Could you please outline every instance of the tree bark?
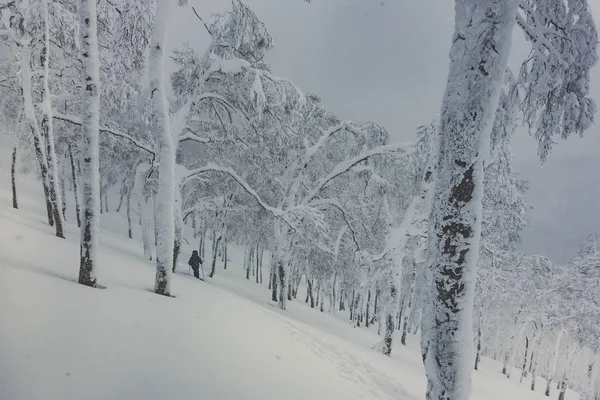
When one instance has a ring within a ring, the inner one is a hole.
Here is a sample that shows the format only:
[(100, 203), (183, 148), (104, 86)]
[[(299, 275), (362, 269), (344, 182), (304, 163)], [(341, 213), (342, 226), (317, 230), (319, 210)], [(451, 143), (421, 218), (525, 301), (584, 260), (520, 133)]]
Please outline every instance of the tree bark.
[(126, 180), (124, 179), (121, 186), (119, 202), (115, 212), (119, 213), (122, 206), (127, 193), (126, 194), (127, 191)]
[(272, 259), (270, 276), (271, 284), (272, 299), (273, 303), (278, 301), (277, 294), (277, 270), (276, 272), (277, 262), (273, 260)]
[(16, 180), (16, 169), (17, 151), (17, 147), (16, 144), (13, 148), (12, 154), (11, 173), (12, 195), (12, 204), (14, 209), (18, 209), (17, 193)]
[[(395, 315), (391, 312), (386, 312), (386, 330), (384, 336), (384, 341), (383, 354), (389, 356), (391, 355), (392, 348), (393, 342), (393, 336), (395, 329)], [(391, 284), (390, 288), (391, 302), (397, 302), (396, 297), (397, 293), (395, 285)], [(389, 305), (387, 306), (395, 309), (396, 307)]]
[(32, 85), (31, 50), (30, 46), (26, 46), (21, 51), (21, 57), (20, 61), (22, 82), (22, 92), (24, 112), (27, 125), (32, 134), (34, 149), (39, 166), (46, 206), (48, 220), (48, 224), (53, 227), (54, 226), (53, 209), (50, 197), (48, 182), (48, 165), (44, 149), (42, 145), (43, 139), (40, 132), (34, 108), (32, 93)]
[(128, 236), (131, 240), (132, 238), (132, 232), (131, 211), (131, 190), (127, 189), (126, 202), (126, 212), (128, 227)]
[(480, 360), (481, 348), (481, 327), (479, 324), (477, 334), (477, 342), (476, 353), (474, 369), (477, 370), (478, 370)]
[(216, 261), (218, 256), (218, 252), (217, 250), (222, 237), (220, 234), (213, 244), (212, 249), (213, 247), (212, 256), (212, 262), (211, 271), (209, 275), (210, 278), (213, 278), (216, 272)]
[(43, 71), (42, 100), (42, 118), (41, 122), (42, 132), (46, 142), (46, 158), (48, 170), (48, 190), (52, 206), (52, 210), (56, 236), (60, 238), (64, 238), (64, 218), (62, 214), (62, 205), (59, 184), (57, 159), (54, 140), (52, 112), (51, 97), (49, 86), (49, 64), (50, 34), (49, 23), (48, 0), (43, 0), (44, 34), (44, 38), (40, 56)]
[(522, 371), (520, 379), (520, 383), (522, 383), (523, 379), (527, 376), (527, 363), (529, 344), (529, 340), (527, 336), (525, 338), (525, 351), (523, 364)]
[(568, 381), (566, 375), (561, 382), (560, 385), (560, 390), (558, 398), (558, 400), (565, 400), (565, 397), (567, 386)]
[(80, 0), (80, 29), (82, 45), (83, 77), (84, 89), (82, 97), (82, 108), (83, 112), (82, 125), (82, 203), (82, 230), (80, 254), (79, 284), (95, 287), (97, 283), (97, 279), (99, 215), (100, 178), (99, 167), (99, 116), (100, 98), (99, 59), (97, 35), (97, 17), (96, 2), (92, 0)]
[(175, 0), (158, 0), (156, 15), (150, 46), (149, 69), (150, 93), (151, 93), (154, 124), (158, 129), (159, 158), (158, 189), (155, 211), (157, 249), (156, 254), (156, 273), (154, 289), (155, 293), (166, 296), (170, 296), (171, 288), (171, 274), (173, 261), (174, 225), (174, 211), (175, 175), (176, 150), (171, 131), (164, 79), (164, 54), (166, 45), (167, 25), (171, 9)]
[(71, 171), (71, 177), (73, 185), (73, 189), (75, 205), (76, 219), (78, 228), (81, 228), (81, 215), (79, 197), (79, 186), (77, 180), (77, 175), (75, 167), (74, 159), (73, 158), (71, 145), (69, 144), (68, 148), (69, 154), (70, 163)]
[(421, 338), (421, 346), (427, 379), (426, 400), (466, 400), (470, 399), (473, 352), (472, 315), (476, 265), (481, 231), (483, 183), (483, 161), (488, 153), (490, 135), (509, 56), (512, 32), (515, 24), (518, 5), (515, 0), (456, 0), (455, 32), (450, 52), (450, 65), (447, 86), (442, 105), (437, 147), (438, 158), (434, 200), (430, 221), (430, 249), (431, 269), (427, 271), (427, 279)]

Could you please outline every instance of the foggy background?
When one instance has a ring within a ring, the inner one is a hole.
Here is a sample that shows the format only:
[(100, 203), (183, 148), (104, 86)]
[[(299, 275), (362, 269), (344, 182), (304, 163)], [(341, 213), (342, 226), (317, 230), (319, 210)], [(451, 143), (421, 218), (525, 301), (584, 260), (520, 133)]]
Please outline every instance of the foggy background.
[[(314, 0), (311, 5), (299, 0), (245, 0), (265, 24), (275, 40), (275, 48), (267, 58), (275, 75), (291, 79), (305, 92), (312, 92), (323, 98), (327, 107), (342, 119), (362, 121), (371, 120), (379, 122), (389, 130), (393, 141), (412, 141), (415, 136), (415, 128), (438, 118), (449, 62), (448, 56), (453, 30), (454, 2), (446, 0)], [(600, 128), (594, 125), (583, 138), (573, 137), (566, 141), (560, 140), (546, 163), (542, 166), (536, 156), (536, 141), (521, 129), (513, 139), (515, 166), (530, 187), (526, 197), (534, 208), (529, 216), (529, 226), (524, 232), (520, 252), (549, 256), (554, 262), (563, 262), (574, 256), (578, 244), (590, 233), (600, 233)], [(186, 43), (203, 53), (209, 42), (209, 35), (189, 7), (177, 9), (171, 19), (169, 51)], [(203, 18), (208, 19), (212, 13), (231, 9), (231, 3), (226, 0), (189, 0)], [(510, 65), (517, 66), (529, 50), (518, 26), (515, 30)], [(592, 96), (600, 105), (600, 65), (593, 70)], [(600, 28), (600, 0), (590, 0), (596, 22)]]

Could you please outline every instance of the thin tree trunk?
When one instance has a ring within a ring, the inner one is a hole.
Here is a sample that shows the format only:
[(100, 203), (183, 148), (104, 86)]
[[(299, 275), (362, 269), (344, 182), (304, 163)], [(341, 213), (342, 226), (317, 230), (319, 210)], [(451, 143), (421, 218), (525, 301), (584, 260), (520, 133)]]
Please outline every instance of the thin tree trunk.
[(131, 190), (127, 189), (126, 202), (126, 211), (128, 227), (128, 236), (131, 240), (132, 238), (132, 232), (131, 211)]
[(277, 266), (277, 262), (273, 260), (272, 259), (271, 266), (271, 274), (270, 272), (271, 278), (270, 276), (271, 281), (272, 299), (273, 302), (278, 302), (277, 291), (277, 269), (276, 271)]
[(511, 38), (517, 15), (518, 2), (514, 0), (503, 1), (491, 0), (462, 0), (456, 2), (455, 31), (450, 52), (450, 63), (447, 87), (442, 104), (437, 149), (437, 174), (430, 229), (431, 268), (427, 273), (427, 278), (421, 335), (421, 348), (428, 382), (426, 400), (469, 400), (471, 393), (471, 370), (473, 340), (472, 315), (476, 265), (478, 254), (482, 220), (481, 201), (483, 190), (483, 161), (487, 154), (490, 135), (511, 47)]
[(529, 340), (527, 336), (525, 338), (525, 351), (523, 364), (521, 377), (520, 378), (520, 382), (521, 384), (523, 380), (527, 375), (527, 362), (528, 358)]
[(263, 264), (264, 248), (262, 248), (260, 252), (260, 259), (259, 263), (260, 265), (259, 269), (260, 275), (260, 282), (262, 285), (263, 281)]
[(71, 171), (71, 177), (73, 185), (73, 189), (75, 205), (75, 209), (78, 228), (81, 228), (81, 215), (79, 197), (79, 187), (77, 179), (77, 175), (76, 173), (74, 160), (73, 158), (71, 145), (69, 144), (68, 148), (70, 161)]
[(119, 202), (115, 212), (119, 213), (126, 195), (127, 190), (126, 181), (125, 179), (124, 179), (121, 186)]
[(534, 355), (536, 352), (532, 350), (531, 354), (532, 364), (533, 364), (531, 368), (531, 390), (534, 391), (535, 391), (536, 370), (537, 368), (537, 358), (533, 358), (535, 357)]
[(43, 73), (42, 96), (42, 116), (41, 125), (44, 138), (45, 138), (47, 147), (46, 156), (48, 171), (48, 189), (52, 206), (53, 218), (55, 225), (55, 233), (57, 237), (64, 238), (64, 218), (62, 214), (62, 205), (59, 184), (57, 159), (54, 140), (51, 98), (49, 87), (49, 82), (50, 78), (49, 74), (50, 42), (50, 18), (48, 8), (48, 0), (43, 0), (44, 36), (41, 52), (41, 61)]
[(256, 267), (255, 265), (256, 275), (256, 283), (259, 283), (259, 261), (260, 253), (258, 245), (257, 244), (255, 253), (256, 258), (255, 261)]
[(65, 223), (67, 222), (66, 211), (66, 186), (64, 178), (60, 177), (60, 187), (61, 201), (61, 205), (62, 209), (61, 210), (61, 214)]
[(250, 279), (250, 275), (251, 263), (250, 261), (252, 257), (252, 249), (251, 247), (246, 249), (245, 254), (244, 262), (246, 271), (246, 279), (248, 280)]
[(82, 102), (83, 115), (82, 120), (82, 169), (81, 173), (82, 181), (82, 233), (80, 258), (79, 284), (95, 287), (97, 283), (97, 257), (98, 247), (100, 178), (99, 169), (99, 110), (100, 104), (99, 81), (99, 60), (97, 36), (97, 19), (96, 2), (92, 0), (80, 0), (80, 28), (82, 44), (83, 77), (84, 87)]
[(369, 322), (370, 324), (369, 317), (370, 302), (371, 300), (371, 291), (369, 290), (368, 292), (366, 308), (366, 312), (365, 327), (369, 328)]
[(43, 188), (49, 225), (54, 226), (53, 208), (51, 203), (48, 182), (48, 165), (44, 149), (42, 145), (43, 139), (39, 130), (38, 124), (34, 107), (32, 95), (32, 84), (31, 51), (30, 44), (21, 50), (21, 67), (22, 87), (23, 105), (26, 122), (32, 134), (35, 153), (40, 169), (41, 180)]
[(12, 156), (11, 171), (12, 196), (12, 204), (14, 209), (18, 209), (17, 193), (16, 180), (16, 169), (17, 151), (17, 147), (16, 144), (13, 148)]
[(480, 360), (481, 348), (481, 325), (478, 326), (477, 337), (477, 342), (476, 353), (474, 369), (478, 370)]
[(224, 270), (227, 270), (228, 260), (228, 241), (226, 236), (223, 245), (223, 266)]
[[(392, 312), (387, 312), (386, 321), (386, 331), (385, 331), (383, 344), (384, 344), (383, 350), (383, 354), (389, 356), (391, 355), (393, 340), (393, 336), (395, 329), (394, 323), (395, 321), (395, 316)], [(391, 301), (396, 303), (396, 297), (397, 293), (395, 285), (391, 284), (390, 289)]]
[(213, 247), (212, 256), (212, 262), (211, 271), (209, 275), (210, 278), (213, 278), (216, 272), (216, 263), (218, 255), (218, 251), (217, 250), (220, 242), (222, 238), (221, 234), (213, 244), (212, 249)]
[(567, 386), (568, 381), (566, 376), (565, 376), (560, 384), (560, 390), (558, 398), (558, 400), (565, 400), (565, 397)]

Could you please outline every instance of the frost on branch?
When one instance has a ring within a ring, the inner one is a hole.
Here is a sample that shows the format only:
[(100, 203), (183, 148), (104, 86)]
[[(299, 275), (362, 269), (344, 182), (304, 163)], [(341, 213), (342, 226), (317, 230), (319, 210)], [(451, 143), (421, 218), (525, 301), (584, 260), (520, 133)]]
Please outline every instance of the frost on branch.
[(519, 76), (519, 85), (523, 98), (523, 109), (526, 121), (539, 144), (538, 154), (542, 162), (546, 159), (552, 148), (554, 136), (559, 136), (566, 140), (571, 134), (582, 134), (593, 123), (596, 106), (593, 100), (588, 98), (590, 81), (590, 71), (597, 61), (596, 51), (598, 38), (590, 8), (586, 0), (568, 1), (545, 1), (521, 0), (520, 11), (517, 21), (532, 46), (531, 54), (522, 65)]

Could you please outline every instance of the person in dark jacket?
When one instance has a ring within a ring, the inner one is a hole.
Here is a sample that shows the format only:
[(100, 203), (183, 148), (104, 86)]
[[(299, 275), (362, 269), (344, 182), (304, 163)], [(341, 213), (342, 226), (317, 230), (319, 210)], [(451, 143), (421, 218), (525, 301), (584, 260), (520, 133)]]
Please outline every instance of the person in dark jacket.
[(203, 262), (199, 255), (197, 250), (194, 250), (188, 262), (188, 263), (191, 267), (193, 269), (195, 278), (196, 278), (200, 279), (199, 272), (199, 270), (200, 266)]

